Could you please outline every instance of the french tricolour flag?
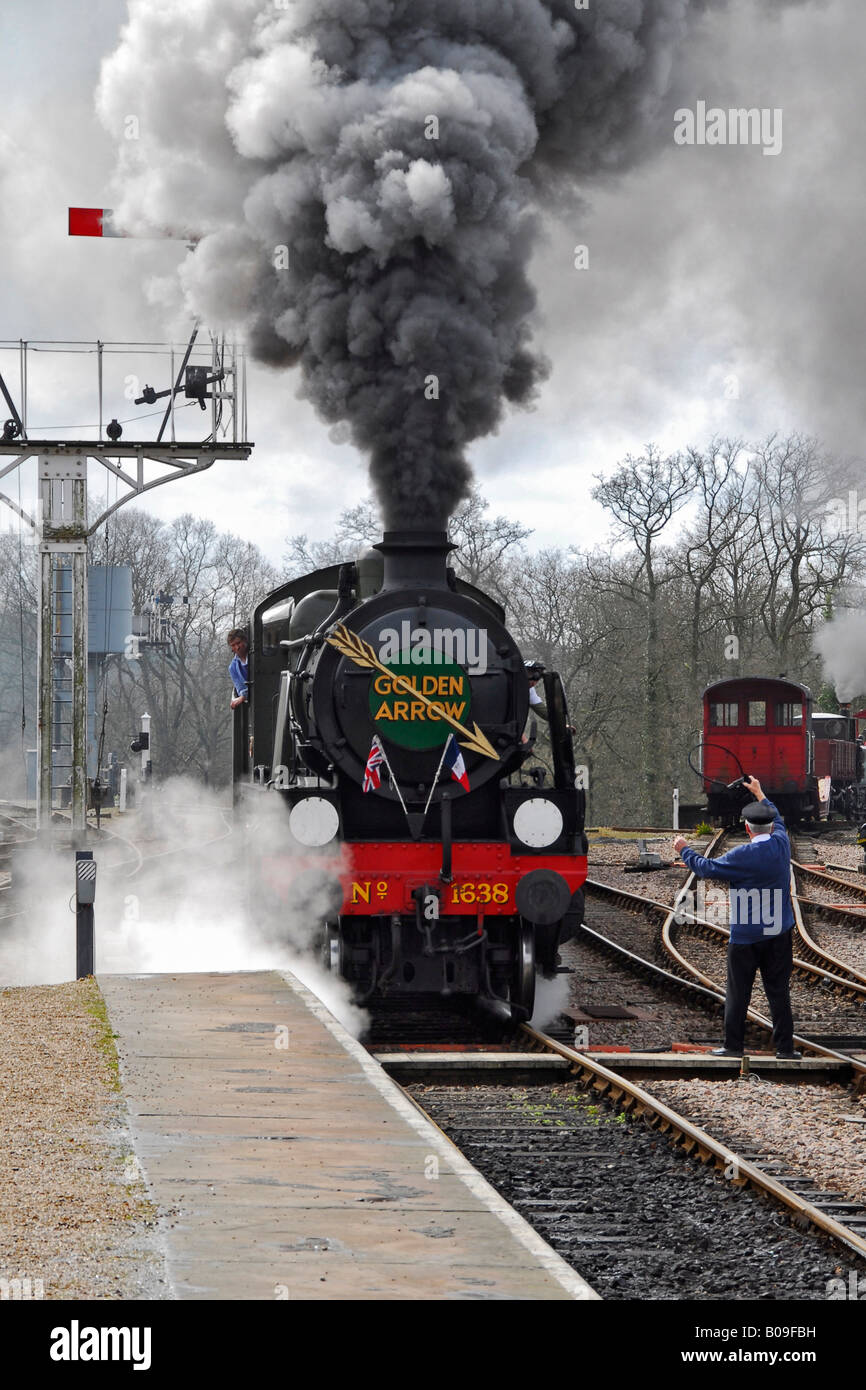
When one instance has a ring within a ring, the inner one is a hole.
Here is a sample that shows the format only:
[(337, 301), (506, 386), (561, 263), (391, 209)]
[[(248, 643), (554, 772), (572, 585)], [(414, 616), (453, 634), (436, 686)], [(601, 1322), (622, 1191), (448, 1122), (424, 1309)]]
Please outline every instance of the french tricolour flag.
[(444, 764), (450, 771), (452, 778), (456, 781), (469, 793), (470, 785), (462, 753), (453, 734), (450, 734), (444, 755)]

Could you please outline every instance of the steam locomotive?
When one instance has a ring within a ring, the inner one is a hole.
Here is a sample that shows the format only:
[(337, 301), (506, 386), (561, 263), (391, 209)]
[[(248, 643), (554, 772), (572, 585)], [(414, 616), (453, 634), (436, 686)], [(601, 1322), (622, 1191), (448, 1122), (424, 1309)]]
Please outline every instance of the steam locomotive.
[(756, 677), (727, 679), (707, 686), (703, 695), (703, 742), (702, 775), (710, 815), (726, 823), (734, 823), (745, 795), (739, 782), (744, 772), (758, 777), (765, 791), (789, 821), (826, 819), (832, 811), (854, 819), (866, 812), (866, 750), (856, 728), (866, 711), (851, 712), (850, 705), (842, 705), (838, 714), (814, 712), (811, 693), (805, 685), (779, 678)]
[(536, 970), (556, 972), (559, 949), (581, 922), (586, 874), (585, 795), (577, 775), (564, 689), (556, 672), (543, 673), (551, 752), (549, 768), (528, 767), (536, 753), (527, 674), (499, 603), (456, 576), (446, 560), (453, 547), (443, 531), (392, 531), (354, 563), (329, 567), (285, 584), (258, 603), (250, 621), (249, 702), (235, 709), (234, 774), (235, 802), (254, 817), (263, 797), (277, 797), (284, 813), (277, 845), (257, 854), (258, 889), (317, 919), (322, 963), (351, 983), (361, 1002), (389, 996), (469, 996), (498, 1019), (523, 1019), (533, 1010)]

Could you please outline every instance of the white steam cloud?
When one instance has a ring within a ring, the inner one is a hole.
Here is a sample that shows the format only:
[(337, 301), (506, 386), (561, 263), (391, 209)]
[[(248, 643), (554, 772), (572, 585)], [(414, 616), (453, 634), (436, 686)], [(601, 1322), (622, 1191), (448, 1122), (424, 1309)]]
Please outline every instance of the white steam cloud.
[(822, 626), (814, 635), (813, 643), (824, 664), (828, 676), (835, 688), (837, 697), (840, 701), (849, 701), (858, 695), (866, 692), (866, 612), (850, 611), (841, 614)]
[(530, 1022), (536, 1029), (543, 1029), (558, 1018), (569, 1003), (570, 992), (569, 975), (557, 975), (552, 978), (547, 978), (540, 974), (536, 977), (536, 993), (534, 1009)]
[(188, 310), (214, 325), (242, 324), (263, 361), (301, 367), (302, 389), (328, 423), (347, 422), (354, 444), (366, 453), (387, 526), (444, 523), (469, 486), (468, 444), (498, 428), (506, 403), (530, 406), (549, 366), (530, 341), (535, 294), (526, 274), (540, 209), (573, 200), (594, 180), (626, 168), (670, 136), (667, 94), (690, 19), (716, 0), (606, 0), (579, 10), (572, 0), (281, 0), (132, 0), (119, 47), (104, 64), (96, 103), (103, 123), (121, 141), (115, 207), (120, 226), (138, 233), (166, 229), (201, 239), (180, 270)]
[[(258, 857), (247, 878), (239, 828), (232, 828), (231, 813), (220, 805), (220, 796), (187, 779), (174, 779), (151, 793), (150, 808), (121, 823), (126, 828), (93, 847), (97, 868), (95, 947), (97, 973), (229, 972), (243, 970), (289, 970), (303, 980), (356, 1036), (367, 1016), (351, 1002), (349, 985), (321, 968), (312, 952), (318, 919), (326, 904), (324, 870), (334, 872), (340, 860), (320, 860), (318, 871), (288, 848), (284, 808), (279, 797), (264, 797), (256, 825), (245, 828), (253, 833), (258, 853), (274, 865), (270, 883), (262, 878)], [(75, 978), (74, 855), (70, 852), (48, 852), (36, 843), (16, 857), (13, 870), (14, 904), (0, 907), (0, 986), (57, 983)]]
[[(0, 796), (7, 802), (19, 804), (26, 795), (26, 771), (24, 751), (18, 739), (10, 739), (9, 743), (0, 747)], [(28, 736), (27, 743), (32, 741)]]

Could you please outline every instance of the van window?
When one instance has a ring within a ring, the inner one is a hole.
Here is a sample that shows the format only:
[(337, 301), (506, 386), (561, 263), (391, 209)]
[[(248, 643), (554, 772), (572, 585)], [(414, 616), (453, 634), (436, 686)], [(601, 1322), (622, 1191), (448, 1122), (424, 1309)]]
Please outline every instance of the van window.
[(710, 727), (736, 727), (738, 723), (738, 705), (736, 701), (731, 703), (710, 703)]

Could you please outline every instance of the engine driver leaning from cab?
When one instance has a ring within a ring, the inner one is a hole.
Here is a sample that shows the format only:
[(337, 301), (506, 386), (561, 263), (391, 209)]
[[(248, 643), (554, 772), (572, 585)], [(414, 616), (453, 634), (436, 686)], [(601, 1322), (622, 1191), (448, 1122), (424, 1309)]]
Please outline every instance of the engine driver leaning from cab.
[(544, 673), (545, 668), (539, 661), (531, 660), (524, 663), (529, 683), (529, 692), (530, 714), (534, 714), (549, 722), (547, 707), (536, 688)]
[(779, 1058), (798, 1060), (802, 1054), (794, 1049), (790, 986), (792, 963), (792, 930), (794, 918), (790, 892), (790, 843), (784, 823), (775, 805), (765, 796), (757, 777), (744, 778), (742, 783), (755, 799), (741, 813), (750, 840), (714, 860), (698, 855), (681, 835), (674, 840), (674, 849), (698, 879), (718, 879), (729, 884), (730, 910), (730, 937), (727, 953), (727, 975), (724, 1046), (713, 1051), (716, 1056), (743, 1057), (746, 1018), (756, 974), (759, 970), (773, 1020), (773, 1037)]
[[(529, 692), (530, 716), (536, 715), (549, 723), (549, 715), (546, 703), (542, 699), (536, 688), (544, 675), (545, 667), (540, 661), (534, 659), (523, 662), (529, 682)], [(572, 734), (576, 733), (575, 726), (569, 724), (564, 727)], [(527, 736), (524, 732), (523, 742), (529, 741)]]
[(234, 709), (248, 700), (248, 641), (246, 631), (241, 628), (233, 628), (227, 635), (227, 643), (233, 653), (233, 657), (229, 667), (229, 672), (235, 692), (235, 696), (231, 699), (230, 707)]

